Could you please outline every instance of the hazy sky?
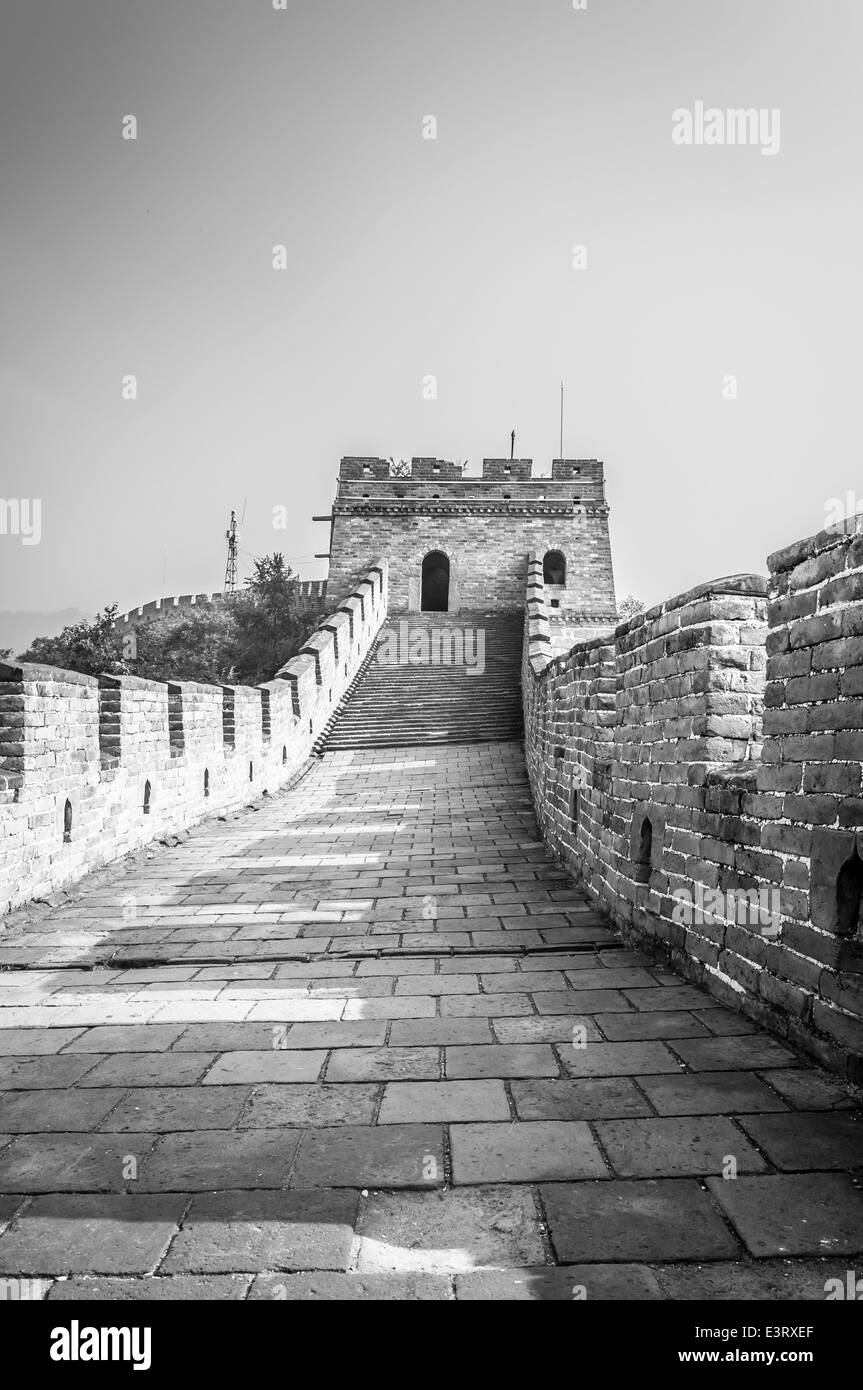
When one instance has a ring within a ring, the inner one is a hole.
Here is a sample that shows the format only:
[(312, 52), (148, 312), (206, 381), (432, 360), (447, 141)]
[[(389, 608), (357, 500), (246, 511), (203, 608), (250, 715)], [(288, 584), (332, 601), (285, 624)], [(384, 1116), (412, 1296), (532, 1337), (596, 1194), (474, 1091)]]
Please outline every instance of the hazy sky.
[[(328, 529), (310, 518), (329, 509), (342, 453), (469, 458), (507, 454), (510, 429), (539, 472), (558, 451), (558, 382), (567, 380), (566, 454), (605, 459), (617, 587), (652, 602), (714, 576), (764, 567), (765, 553), (822, 527), (828, 498), (863, 488), (861, 461), (861, 170), (863, 4), (853, 0), (590, 0), (581, 12), (568, 0), (288, 0), (285, 12), (257, 0), (1, 0), (0, 85), (2, 498), (41, 498), (41, 543), (0, 534), (0, 609), (129, 606), (160, 596), (165, 549), (167, 594), (222, 587), (227, 514), (246, 503), (242, 558), (280, 548), (305, 577), (324, 576)], [(675, 146), (671, 113), (695, 105), (781, 110), (780, 152), (766, 157), (757, 146)], [(290, 529), (273, 531), (273, 507), (288, 505)], [(125, 373), (138, 376), (138, 400), (121, 399)], [(424, 375), (438, 376), (438, 400), (422, 399)], [(273, 270), (272, 247), (288, 246), (288, 269)], [(138, 118), (137, 141), (121, 138), (125, 115)], [(587, 269), (573, 269), (573, 245), (587, 247)], [(426, 115), (437, 117), (438, 139), (421, 138)], [(737, 377), (738, 399), (723, 399), (725, 376)]]

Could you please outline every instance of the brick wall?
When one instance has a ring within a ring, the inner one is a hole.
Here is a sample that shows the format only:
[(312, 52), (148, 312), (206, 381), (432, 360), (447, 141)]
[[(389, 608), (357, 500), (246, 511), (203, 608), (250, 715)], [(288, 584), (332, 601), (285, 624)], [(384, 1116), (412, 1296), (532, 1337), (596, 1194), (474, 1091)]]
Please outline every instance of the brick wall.
[(215, 813), (243, 805), (291, 780), (310, 755), (313, 743), (361, 666), (387, 613), (387, 562), (379, 560), (351, 595), (325, 621), (301, 653), (278, 672), (276, 679), (260, 687), (220, 687), (188, 682), (166, 684), (129, 677), (92, 677), (47, 667), (0, 665), (0, 912), (61, 887), (161, 835), (184, 829)]
[(583, 642), (557, 657), (540, 561), (531, 558), (523, 667), (527, 758), (539, 822), (549, 844), (632, 941), (653, 951), (720, 998), (845, 1074), (863, 1077), (863, 955), (859, 911), (863, 883), (863, 732), (863, 535), (838, 530), (821, 534), (769, 557), (770, 580), (742, 575), (696, 588), (617, 627), (613, 635)]

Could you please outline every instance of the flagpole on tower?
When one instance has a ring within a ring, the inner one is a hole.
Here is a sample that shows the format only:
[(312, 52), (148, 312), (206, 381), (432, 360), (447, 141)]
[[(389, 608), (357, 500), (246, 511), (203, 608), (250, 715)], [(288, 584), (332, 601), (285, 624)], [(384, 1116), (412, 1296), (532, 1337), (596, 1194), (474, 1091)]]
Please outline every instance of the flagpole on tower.
[(560, 390), (560, 458), (564, 458), (564, 381), (561, 379)]

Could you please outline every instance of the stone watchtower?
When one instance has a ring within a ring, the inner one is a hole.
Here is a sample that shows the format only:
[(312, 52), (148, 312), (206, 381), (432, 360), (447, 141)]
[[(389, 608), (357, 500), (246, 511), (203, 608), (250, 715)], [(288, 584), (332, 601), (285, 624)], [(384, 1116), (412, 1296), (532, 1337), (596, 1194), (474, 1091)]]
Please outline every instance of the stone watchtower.
[(548, 600), (561, 619), (576, 625), (612, 625), (617, 621), (602, 462), (594, 460), (554, 459), (551, 477), (532, 477), (531, 459), (483, 459), (482, 477), (463, 477), (462, 466), (442, 459), (413, 458), (409, 477), (394, 477), (388, 460), (371, 457), (343, 457), (331, 522), (330, 566), (327, 593), (329, 605), (341, 603), (380, 555), (389, 559), (389, 608), (393, 612), (523, 609), (529, 552), (543, 557)]

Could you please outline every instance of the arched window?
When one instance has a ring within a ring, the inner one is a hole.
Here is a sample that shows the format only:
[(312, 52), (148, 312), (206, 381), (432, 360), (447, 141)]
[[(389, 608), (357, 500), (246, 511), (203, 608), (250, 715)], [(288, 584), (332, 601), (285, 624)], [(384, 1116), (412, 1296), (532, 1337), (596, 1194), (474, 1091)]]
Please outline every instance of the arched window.
[(249, 761), (249, 780), (253, 782), (254, 774), (253, 761)]
[(204, 794), (205, 798), (210, 796), (210, 792), (209, 777), (209, 773), (208, 769), (205, 769), (204, 774)]
[(561, 586), (566, 585), (566, 561), (562, 552), (558, 550), (550, 550), (545, 554), (543, 562), (543, 578), (545, 584)]
[(836, 895), (837, 915), (836, 934), (843, 938), (855, 937), (860, 927), (861, 894), (863, 896), (863, 864), (855, 847), (853, 853), (840, 869), (837, 879)]
[(150, 813), (151, 803), (151, 784), (149, 780), (145, 781), (143, 804), (143, 812), (145, 815)]
[(71, 843), (72, 837), (72, 822), (73, 816), (71, 802), (67, 799), (65, 802), (64, 810), (63, 843)]

